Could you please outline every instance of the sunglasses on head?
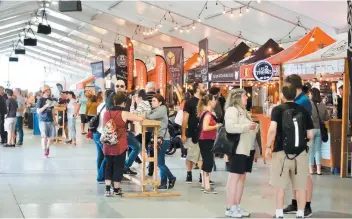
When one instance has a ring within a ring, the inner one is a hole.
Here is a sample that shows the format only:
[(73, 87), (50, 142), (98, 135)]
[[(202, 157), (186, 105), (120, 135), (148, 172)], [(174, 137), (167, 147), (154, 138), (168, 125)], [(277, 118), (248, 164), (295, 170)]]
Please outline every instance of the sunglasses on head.
[(116, 88), (124, 88), (126, 86), (124, 85), (116, 85)]

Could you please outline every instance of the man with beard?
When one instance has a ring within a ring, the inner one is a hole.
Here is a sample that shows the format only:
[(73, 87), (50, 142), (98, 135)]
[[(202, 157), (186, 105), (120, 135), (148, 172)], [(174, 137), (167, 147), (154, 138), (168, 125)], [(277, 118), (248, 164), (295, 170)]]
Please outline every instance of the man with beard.
[[(185, 104), (184, 108), (184, 112), (182, 126), (182, 141), (185, 146), (187, 150), (186, 165), (187, 172), (186, 183), (192, 183), (192, 170), (193, 164), (198, 164), (200, 170), (202, 166), (202, 160), (200, 152), (199, 144), (197, 142), (196, 144), (192, 142), (192, 138), (195, 133), (199, 119), (197, 113), (197, 106), (199, 101), (206, 93), (206, 89), (203, 83), (194, 83), (193, 86), (194, 96), (188, 100)], [(201, 177), (200, 180), (201, 182)]]

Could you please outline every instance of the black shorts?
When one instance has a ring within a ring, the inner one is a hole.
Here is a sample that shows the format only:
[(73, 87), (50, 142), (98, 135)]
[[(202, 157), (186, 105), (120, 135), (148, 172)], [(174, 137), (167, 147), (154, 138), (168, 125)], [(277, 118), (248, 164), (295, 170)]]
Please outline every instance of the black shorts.
[(200, 139), (199, 142), (199, 146), (203, 162), (202, 169), (204, 172), (211, 173), (213, 168), (214, 162), (214, 155), (212, 151), (213, 146), (214, 144), (214, 140), (204, 140)]
[(89, 123), (89, 121), (95, 116), (89, 116), (84, 114), (80, 114), (81, 123), (84, 124)]
[(233, 156), (228, 158), (230, 159), (228, 163), (227, 164), (227, 171), (231, 173), (242, 174), (247, 173), (245, 172), (251, 173), (254, 159), (255, 154), (255, 150), (251, 150), (250, 152), (250, 156), (248, 156), (240, 154), (236, 154)]

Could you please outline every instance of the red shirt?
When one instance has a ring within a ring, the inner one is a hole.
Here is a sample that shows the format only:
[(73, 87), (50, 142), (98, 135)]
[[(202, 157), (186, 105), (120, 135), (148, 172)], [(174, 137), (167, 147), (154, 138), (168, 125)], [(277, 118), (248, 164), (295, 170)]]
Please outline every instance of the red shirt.
[(114, 118), (115, 123), (118, 135), (119, 135), (119, 139), (117, 144), (112, 146), (109, 146), (104, 144), (103, 151), (104, 155), (120, 155), (126, 151), (128, 147), (127, 144), (127, 133), (126, 124), (122, 119), (122, 111), (116, 110), (112, 110), (114, 111), (109, 110), (104, 113), (103, 121), (103, 125), (104, 125), (112, 118)]
[[(217, 135), (217, 131), (216, 129), (211, 131), (204, 131), (203, 128), (200, 135), (200, 139), (204, 139), (205, 140), (209, 139), (211, 140), (215, 140)], [(216, 122), (212, 114), (208, 111), (204, 111), (203, 113), (202, 111), (200, 118), (201, 118), (204, 113), (207, 113), (211, 117), (210, 119), (209, 126), (215, 126), (216, 124)], [(204, 118), (203, 121), (204, 123)], [(204, 117), (205, 119), (205, 116)]]

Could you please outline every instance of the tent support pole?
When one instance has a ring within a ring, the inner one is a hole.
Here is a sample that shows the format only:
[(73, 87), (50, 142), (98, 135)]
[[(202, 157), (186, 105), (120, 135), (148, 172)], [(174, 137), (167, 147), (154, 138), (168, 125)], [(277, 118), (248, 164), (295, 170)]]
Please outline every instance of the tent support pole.
[[(282, 91), (283, 83), (283, 77), (284, 73), (283, 72), (283, 67), (281, 63), (279, 66), (279, 96), (280, 96), (280, 93)], [(277, 102), (281, 103), (281, 101), (280, 97), (279, 98), (279, 101)]]
[(343, 100), (342, 121), (342, 126), (341, 147), (341, 154), (340, 173), (340, 177), (343, 177), (342, 178), (347, 176), (347, 160), (348, 156), (347, 151), (348, 142), (349, 118), (349, 111), (350, 97), (349, 99), (350, 89), (349, 71), (348, 62), (346, 58), (345, 61), (345, 70), (343, 78)]
[(240, 87), (242, 90), (243, 86), (243, 79), (240, 79)]

